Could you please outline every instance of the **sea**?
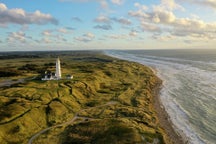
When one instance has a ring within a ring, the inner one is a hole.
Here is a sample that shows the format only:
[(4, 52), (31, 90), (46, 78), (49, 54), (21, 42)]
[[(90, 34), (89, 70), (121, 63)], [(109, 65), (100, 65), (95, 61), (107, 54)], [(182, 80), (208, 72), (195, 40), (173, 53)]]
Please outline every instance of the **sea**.
[(163, 105), (169, 116), (175, 130), (179, 134), (190, 144), (216, 144), (216, 50), (132, 50), (124, 51), (110, 50), (105, 52), (105, 54), (114, 57), (130, 61), (137, 62), (144, 65), (148, 66), (153, 69), (156, 74), (159, 78), (163, 80), (162, 88), (160, 92), (160, 99)]

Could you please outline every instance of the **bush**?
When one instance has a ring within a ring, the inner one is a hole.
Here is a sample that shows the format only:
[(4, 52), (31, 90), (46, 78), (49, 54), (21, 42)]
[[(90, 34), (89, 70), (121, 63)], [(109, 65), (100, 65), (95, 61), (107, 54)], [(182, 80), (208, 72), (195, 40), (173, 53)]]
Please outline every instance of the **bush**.
[(21, 72), (18, 71), (14, 69), (1, 68), (3, 69), (0, 69), (0, 77), (9, 77), (21, 75)]
[(38, 66), (39, 65), (33, 64), (27, 64), (17, 69), (20, 70), (33, 71), (37, 70)]

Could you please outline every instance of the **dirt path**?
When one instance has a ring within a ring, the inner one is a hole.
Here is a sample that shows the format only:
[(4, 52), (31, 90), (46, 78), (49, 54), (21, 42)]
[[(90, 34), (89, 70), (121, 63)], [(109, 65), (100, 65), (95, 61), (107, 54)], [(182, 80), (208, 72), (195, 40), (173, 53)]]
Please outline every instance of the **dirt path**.
[(9, 86), (13, 85), (14, 84), (23, 83), (28, 80), (32, 80), (36, 78), (37, 77), (32, 77), (30, 78), (21, 78), (17, 80), (13, 80), (11, 79), (5, 80), (1, 82), (0, 83), (0, 87)]
[(0, 82), (0, 87), (9, 86), (14, 85), (12, 84), (23, 83), (24, 81), (24, 79), (19, 79), (15, 81), (14, 81), (10, 79), (8, 80), (7, 80)]
[(82, 117), (78, 116), (79, 114), (80, 113), (86, 110), (95, 109), (93, 108), (98, 108), (106, 106), (113, 105), (117, 104), (117, 102), (112, 101), (110, 102), (109, 102), (103, 105), (93, 107), (80, 110), (81, 111), (78, 111), (72, 119), (66, 122), (53, 126), (46, 128), (42, 130), (35, 134), (29, 139), (28, 144), (32, 144), (33, 141), (42, 134), (51, 129), (59, 127), (64, 126), (71, 124), (79, 118), (83, 119), (84, 122), (86, 119), (94, 119), (92, 118), (86, 117)]

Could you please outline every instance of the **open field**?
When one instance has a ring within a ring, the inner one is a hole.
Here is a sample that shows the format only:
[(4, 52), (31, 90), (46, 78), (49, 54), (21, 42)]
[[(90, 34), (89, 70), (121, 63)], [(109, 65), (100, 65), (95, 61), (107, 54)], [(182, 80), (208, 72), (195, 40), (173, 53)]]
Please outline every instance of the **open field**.
[[(24, 83), (20, 83), (5, 87), (0, 87), (0, 143), (5, 144), (24, 143), (28, 143), (31, 137), (43, 129), (64, 123), (69, 122), (74, 118), (76, 118), (73, 122), (57, 127), (52, 128), (43, 133), (33, 140), (33, 143), (43, 144), (50, 143), (61, 143), (65, 144), (70, 143), (92, 143), (96, 144), (117, 143), (170, 143), (160, 126), (153, 106), (153, 91), (159, 86), (161, 82), (153, 73), (149, 68), (139, 64), (116, 59), (105, 56), (100, 53), (95, 54), (92, 52), (85, 52), (45, 53), (41, 52), (41, 54), (30, 54), (13, 57), (1, 56), (0, 66), (1, 64), (0, 72), (7, 70), (15, 73), (6, 77), (1, 76), (0, 83), (8, 79), (16, 80), (22, 78), (26, 79)], [(63, 76), (70, 74), (74, 75), (74, 80), (45, 81), (35, 78), (45, 70), (55, 71), (55, 58), (60, 55)]]

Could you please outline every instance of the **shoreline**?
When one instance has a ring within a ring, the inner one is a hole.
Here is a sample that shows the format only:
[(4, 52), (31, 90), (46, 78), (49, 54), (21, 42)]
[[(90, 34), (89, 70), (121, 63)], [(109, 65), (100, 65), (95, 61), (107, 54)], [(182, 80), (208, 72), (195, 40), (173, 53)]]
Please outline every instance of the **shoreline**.
[[(151, 67), (145, 65), (138, 62), (135, 63), (138, 63), (151, 69), (152, 73), (158, 78), (158, 82), (152, 90), (152, 96), (153, 102), (152, 104), (156, 113), (156, 115), (158, 119), (160, 128), (165, 132), (164, 139), (165, 143), (170, 144), (186, 144), (187, 142), (187, 140), (183, 138), (180, 134), (178, 134), (174, 127), (173, 123), (170, 121), (170, 117), (166, 111), (162, 103), (161, 104), (160, 95), (160, 89), (161, 91), (163, 81), (157, 76), (157, 70)], [(119, 59), (121, 59), (112, 55), (105, 53), (103, 53), (107, 56)], [(131, 62), (131, 61), (126, 59), (122, 59), (123, 60), (127, 60), (125, 61)]]
[(160, 91), (162, 87), (162, 80), (160, 80), (161, 82), (157, 84), (153, 90), (153, 105), (155, 109), (157, 117), (158, 117), (160, 127), (164, 130), (166, 134), (165, 139), (166, 139), (165, 142), (167, 142), (167, 140), (172, 143), (175, 144), (182, 144), (187, 143), (182, 136), (178, 134), (173, 126), (172, 121), (171, 123), (170, 118), (168, 114), (164, 108), (163, 104), (161, 103), (160, 96)]
[[(123, 142), (128, 133), (132, 136), (134, 136), (129, 139), (130, 143), (153, 142), (150, 140), (158, 139), (160, 143), (171, 144), (180, 144), (185, 143), (180, 135), (176, 133), (174, 128), (169, 120), (169, 117), (163, 108), (160, 99), (160, 91), (162, 82), (156, 74), (156, 71), (150, 67), (144, 65), (137, 62), (133, 62), (126, 60), (121, 61), (118, 57), (116, 62), (116, 58), (108, 55), (108, 57), (101, 56), (100, 54), (91, 56), (82, 54), (84, 55), (73, 55), (74, 62), (70, 62), (71, 58), (71, 54), (64, 58), (66, 62), (69, 61), (68, 64), (63, 68), (68, 71), (72, 71), (75, 73), (76, 83), (60, 81), (57, 83), (50, 81), (39, 83), (37, 81), (33, 81), (20, 89), (20, 95), (26, 96), (26, 100), (31, 108), (35, 106), (33, 101), (38, 101), (39, 98), (31, 99), (27, 100), (36, 91), (44, 97), (37, 105), (38, 109), (24, 113), (20, 119), (25, 122), (19, 131), (16, 132), (16, 135), (9, 135), (5, 138), (0, 139), (0, 143), (4, 143), (4, 139), (15, 143), (25, 143), (30, 136), (37, 136), (38, 131), (40, 135), (41, 127), (45, 128), (42, 132), (45, 130), (49, 130), (50, 125), (56, 125), (60, 122), (69, 119), (74, 114), (71, 114), (71, 109), (75, 109), (74, 113), (84, 107), (93, 107), (104, 103), (104, 101), (116, 100), (120, 104), (115, 107), (102, 110), (98, 109), (91, 111), (84, 112), (81, 116), (85, 118), (108, 118), (106, 126), (102, 129), (98, 129), (98, 133), (101, 133), (107, 136), (107, 130), (117, 125), (109, 125), (110, 119), (116, 119), (119, 124), (120, 131), (116, 131), (122, 134), (121, 128), (123, 128), (123, 135), (119, 137)], [(41, 143), (46, 143), (50, 140), (46, 137), (52, 137), (57, 134), (65, 134), (54, 138), (51, 143), (64, 137), (65, 138), (72, 139), (77, 136), (77, 132), (75, 135), (69, 135), (73, 130), (65, 132), (67, 131), (60, 129), (56, 131), (51, 131), (36, 140)], [(80, 134), (80, 140), (84, 143), (88, 143), (83, 136), (88, 128), (86, 129), (77, 123), (76, 127), (81, 129)], [(1, 125), (2, 133), (6, 133), (8, 130), (8, 125)], [(12, 126), (11, 131), (17, 126), (13, 124), (18, 122), (15, 118), (14, 123), (8, 123)], [(45, 106), (49, 108), (50, 114), (44, 108), (44, 102), (49, 103)], [(84, 121), (92, 126), (92, 128), (95, 127), (95, 123), (91, 123), (91, 121)], [(9, 93), (17, 93), (16, 89), (11, 89)], [(46, 89), (50, 94), (50, 95), (42, 95)], [(145, 139), (142, 138), (138, 130), (142, 131)], [(5, 108), (8, 113), (16, 111), (16, 108), (9, 111)], [(63, 89), (54, 91), (52, 89), (53, 87)], [(94, 138), (94, 133), (88, 136), (90, 139)], [(142, 78), (146, 76), (146, 83), (144, 84)], [(37, 125), (32, 125), (32, 123), (41, 123), (40, 127)], [(133, 131), (128, 132), (128, 127), (133, 128)], [(7, 88), (4, 93), (2, 90), (2, 95), (7, 94)], [(10, 100), (6, 96), (4, 100), (6, 102)], [(23, 138), (19, 138), (19, 133), (23, 134)], [(70, 105), (70, 107), (65, 107), (66, 103)], [(92, 78), (92, 73), (95, 73), (93, 80)], [(101, 123), (101, 127), (103, 127), (105, 123)], [(25, 133), (27, 129), (31, 133)], [(142, 110), (135, 110), (139, 107)], [(15, 105), (15, 101), (10, 101)], [(18, 108), (20, 103), (16, 103)], [(61, 114), (56, 114), (53, 112), (58, 112)], [(20, 64), (24, 65), (22, 60)], [(114, 79), (116, 83), (112, 83)], [(143, 88), (143, 92), (139, 90)], [(36, 118), (40, 116), (40, 120)], [(134, 116), (134, 120), (130, 118)], [(140, 105), (136, 106), (138, 102)], [(72, 64), (75, 67), (71, 67)], [(138, 74), (141, 77), (137, 77)], [(40, 86), (37, 84), (43, 84)], [(156, 131), (152, 131), (153, 128)], [(73, 86), (73, 91), (71, 90)], [(49, 99), (51, 94), (51, 99)], [(82, 103), (77, 103), (78, 101)]]

